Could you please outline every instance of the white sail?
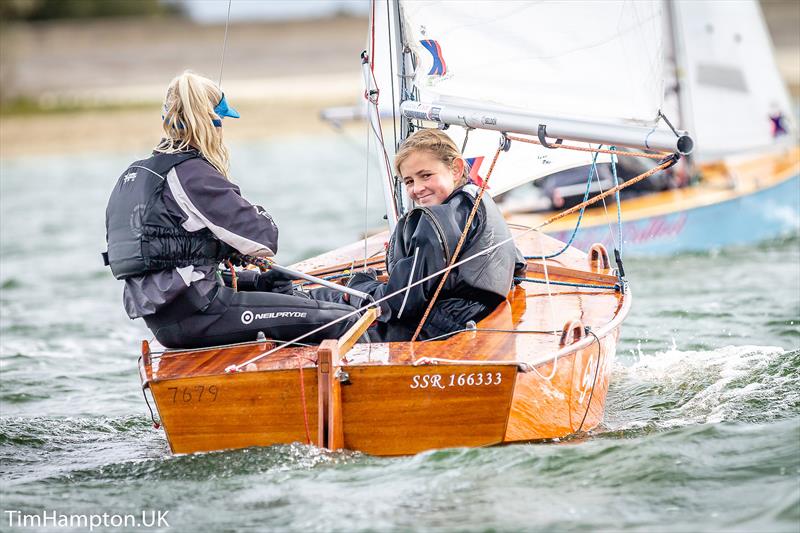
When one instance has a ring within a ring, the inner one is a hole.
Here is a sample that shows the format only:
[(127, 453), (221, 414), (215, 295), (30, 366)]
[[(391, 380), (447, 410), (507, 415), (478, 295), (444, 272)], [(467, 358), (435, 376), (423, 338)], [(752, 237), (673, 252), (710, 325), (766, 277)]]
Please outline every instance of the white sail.
[(402, 3), (404, 37), (420, 62), (415, 79), (423, 101), (476, 100), (501, 104), (551, 116), (606, 119), (611, 122), (637, 122), (650, 125), (656, 120), (663, 94), (662, 5), (656, 0), (552, 1), (449, 1), (442, 2), (411, 0)]
[[(655, 126), (663, 95), (662, 13), (660, 1), (500, 1), (441, 2), (409, 0), (400, 2), (403, 40), (413, 53), (416, 63), (413, 81), (420, 102), (472, 105), (476, 102), (518, 109), (523, 112), (570, 118), (589, 118), (604, 124)], [(489, 193), (495, 195), (542, 176), (591, 162), (592, 154), (563, 150), (553, 150), (529, 144), (515, 143), (512, 150), (501, 155), (491, 178)], [(481, 165), (474, 173), (484, 178), (498, 145), (500, 133), (477, 129), (471, 131), (464, 155)], [(466, 134), (464, 128), (451, 127), (448, 132), (460, 147)]]
[[(793, 123), (789, 97), (774, 60), (772, 45), (758, 2), (748, 0), (717, 0), (710, 2), (689, 0), (673, 2), (673, 27), (675, 33), (683, 122), (681, 126), (692, 130), (696, 143), (695, 157), (699, 160), (709, 160), (732, 154), (769, 147), (792, 139), (797, 127)], [(784, 135), (779, 128), (786, 130)]]

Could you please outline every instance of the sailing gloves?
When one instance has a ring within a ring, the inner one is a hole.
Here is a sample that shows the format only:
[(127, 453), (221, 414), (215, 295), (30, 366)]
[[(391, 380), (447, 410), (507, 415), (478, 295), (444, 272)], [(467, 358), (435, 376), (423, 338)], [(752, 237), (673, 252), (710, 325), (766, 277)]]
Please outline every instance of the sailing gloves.
[[(293, 290), (291, 279), (273, 269), (263, 273), (255, 270), (242, 270), (237, 272), (237, 286), (239, 291), (250, 291), (269, 292), (285, 294), (292, 294)], [(228, 271), (223, 271), (222, 276), (226, 286), (232, 286), (232, 274)]]
[[(371, 300), (352, 295), (347, 295), (346, 300), (354, 307), (359, 308), (369, 303), (374, 300), (376, 289), (385, 285), (381, 282), (377, 280), (377, 273), (375, 269), (370, 268), (363, 271), (354, 272), (345, 285), (349, 287), (365, 293), (371, 296)], [(387, 304), (380, 304), (381, 316), (388, 310)]]

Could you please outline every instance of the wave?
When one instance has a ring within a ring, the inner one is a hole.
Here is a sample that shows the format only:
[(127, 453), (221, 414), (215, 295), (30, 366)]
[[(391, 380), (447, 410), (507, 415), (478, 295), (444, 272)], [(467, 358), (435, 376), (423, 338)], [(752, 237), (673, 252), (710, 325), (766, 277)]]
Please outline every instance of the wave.
[(610, 431), (645, 429), (662, 429), (697, 424), (728, 422), (762, 422), (794, 417), (800, 410), (800, 351), (766, 346), (729, 346), (713, 350), (683, 351), (674, 348), (660, 353), (646, 354), (639, 352), (634, 363), (617, 362), (610, 390), (605, 427)]

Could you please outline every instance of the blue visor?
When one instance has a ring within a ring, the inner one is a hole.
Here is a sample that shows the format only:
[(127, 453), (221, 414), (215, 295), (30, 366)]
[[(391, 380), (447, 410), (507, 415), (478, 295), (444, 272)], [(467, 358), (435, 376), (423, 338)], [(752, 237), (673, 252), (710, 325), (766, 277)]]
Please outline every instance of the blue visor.
[(218, 115), (221, 118), (227, 117), (234, 118), (240, 118), (240, 114), (233, 108), (228, 106), (224, 93), (223, 92), (221, 99), (214, 109), (214, 113)]

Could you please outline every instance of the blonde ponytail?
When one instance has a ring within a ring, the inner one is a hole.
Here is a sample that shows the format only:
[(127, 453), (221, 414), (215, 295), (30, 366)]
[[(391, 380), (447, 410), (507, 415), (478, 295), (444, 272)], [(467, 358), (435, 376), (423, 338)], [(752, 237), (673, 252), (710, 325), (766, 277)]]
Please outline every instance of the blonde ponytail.
[(215, 127), (212, 122), (219, 118), (214, 112), (214, 108), (222, 98), (222, 92), (213, 81), (190, 71), (186, 71), (171, 81), (167, 90), (163, 112), (163, 128), (165, 135), (155, 150), (164, 153), (174, 153), (193, 148), (198, 150), (202, 156), (224, 176), (229, 179), (229, 153), (222, 140), (221, 128)]

